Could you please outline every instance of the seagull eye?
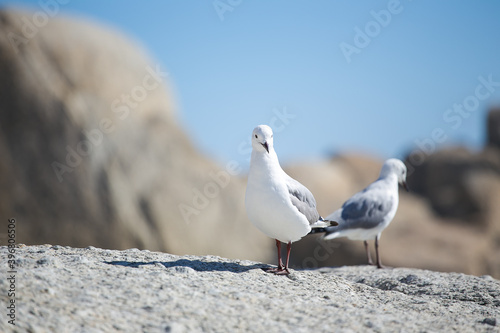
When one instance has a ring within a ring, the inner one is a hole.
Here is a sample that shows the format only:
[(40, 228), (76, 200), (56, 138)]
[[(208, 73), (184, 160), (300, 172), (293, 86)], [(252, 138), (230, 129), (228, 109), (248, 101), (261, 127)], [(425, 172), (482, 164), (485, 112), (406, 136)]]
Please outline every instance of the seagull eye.
[(255, 138), (258, 138), (257, 134), (256, 136), (255, 134)]

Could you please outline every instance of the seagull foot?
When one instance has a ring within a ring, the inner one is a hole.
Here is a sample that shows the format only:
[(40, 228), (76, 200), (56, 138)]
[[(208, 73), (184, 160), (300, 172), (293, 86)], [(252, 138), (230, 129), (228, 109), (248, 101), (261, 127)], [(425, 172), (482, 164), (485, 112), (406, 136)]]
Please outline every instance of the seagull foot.
[(277, 271), (273, 274), (278, 275), (288, 275), (290, 274), (290, 270), (289, 272), (288, 268), (285, 268), (285, 269)]
[(272, 268), (265, 270), (265, 272), (270, 273), (272, 273), (276, 275), (288, 275), (290, 274), (290, 270), (289, 272), (288, 268), (282, 267), (275, 267), (277, 268)]
[(274, 268), (270, 268), (264, 271), (268, 273), (272, 273), (277, 274), (275, 273), (283, 271), (286, 269), (282, 266), (281, 266)]

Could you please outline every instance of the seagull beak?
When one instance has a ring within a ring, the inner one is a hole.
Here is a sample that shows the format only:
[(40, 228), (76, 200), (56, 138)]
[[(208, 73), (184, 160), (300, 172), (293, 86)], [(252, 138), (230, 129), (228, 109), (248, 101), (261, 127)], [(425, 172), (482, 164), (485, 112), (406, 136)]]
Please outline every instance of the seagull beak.
[(266, 150), (269, 154), (269, 147), (267, 142), (263, 142), (265, 143), (262, 143), (262, 145)]
[(403, 181), (402, 184), (406, 191), (409, 192), (410, 190), (406, 182), (407, 181)]

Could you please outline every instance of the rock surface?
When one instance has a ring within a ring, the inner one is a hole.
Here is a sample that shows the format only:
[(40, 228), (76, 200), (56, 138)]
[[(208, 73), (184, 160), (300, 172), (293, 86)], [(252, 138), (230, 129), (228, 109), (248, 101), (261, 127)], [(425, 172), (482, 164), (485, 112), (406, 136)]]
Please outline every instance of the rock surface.
[[(500, 282), (488, 276), (478, 277), (455, 273), (442, 273), (413, 269), (390, 269), (378, 270), (373, 267), (359, 266), (293, 271), (290, 276), (276, 276), (262, 271), (268, 265), (249, 261), (231, 260), (213, 256), (177, 256), (169, 254), (131, 249), (123, 251), (107, 250), (91, 247), (82, 249), (59, 246), (21, 246), (15, 249), (16, 263), (16, 326), (9, 325), (4, 311), (0, 323), (0, 332), (94, 332), (111, 331), (134, 332), (234, 332), (239, 331), (262, 332), (361, 332), (438, 332), (448, 331), (471, 332), (498, 332), (500, 323)], [(1, 304), (5, 305), (9, 300), (5, 292), (9, 287), (6, 277), (7, 247), (1, 247), (2, 275), (0, 280)]]

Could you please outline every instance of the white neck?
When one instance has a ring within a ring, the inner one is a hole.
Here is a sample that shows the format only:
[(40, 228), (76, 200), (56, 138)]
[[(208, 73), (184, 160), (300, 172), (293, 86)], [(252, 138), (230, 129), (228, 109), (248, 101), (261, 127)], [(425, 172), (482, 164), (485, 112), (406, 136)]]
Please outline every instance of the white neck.
[(260, 151), (253, 150), (251, 157), (249, 177), (254, 173), (259, 174), (265, 178), (273, 178), (276, 174), (280, 174), (284, 172), (281, 168), (279, 162), (276, 152), (270, 146), (269, 153)]

